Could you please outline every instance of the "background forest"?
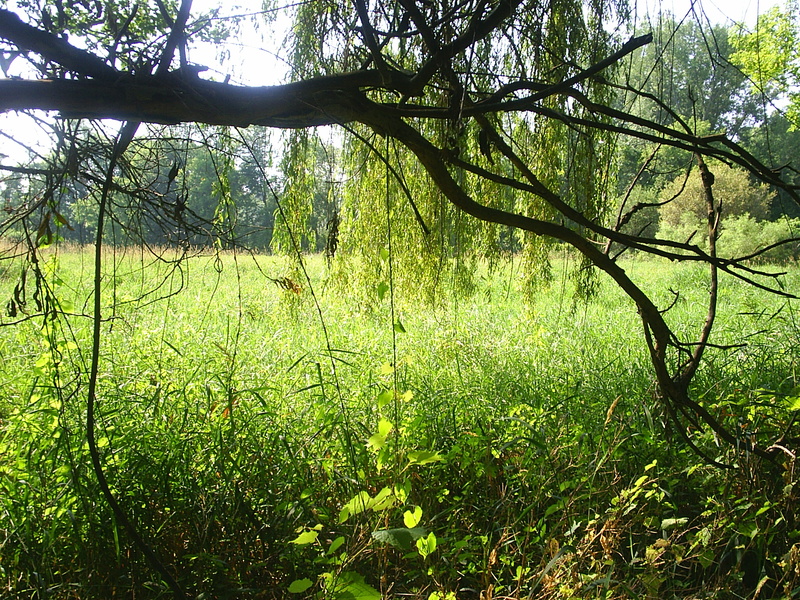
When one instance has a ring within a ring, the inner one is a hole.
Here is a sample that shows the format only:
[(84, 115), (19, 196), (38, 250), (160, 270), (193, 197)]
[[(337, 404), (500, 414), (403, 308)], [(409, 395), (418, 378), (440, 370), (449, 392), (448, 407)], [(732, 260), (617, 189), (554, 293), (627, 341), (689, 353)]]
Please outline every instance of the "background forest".
[[(27, 598), (499, 598), (793, 598), (800, 594), (800, 527), (796, 521), (800, 335), (796, 313), (800, 216), (800, 15), (794, 1), (765, 12), (753, 23), (714, 24), (697, 4), (684, 15), (643, 16), (625, 2), (458, 0), (259, 3), (239, 9), (161, 0), (150, 2), (0, 2), (0, 108), (5, 114), (0, 165), (0, 596)], [(261, 50), (277, 80), (253, 83), (233, 65), (251, 30), (262, 32)]]

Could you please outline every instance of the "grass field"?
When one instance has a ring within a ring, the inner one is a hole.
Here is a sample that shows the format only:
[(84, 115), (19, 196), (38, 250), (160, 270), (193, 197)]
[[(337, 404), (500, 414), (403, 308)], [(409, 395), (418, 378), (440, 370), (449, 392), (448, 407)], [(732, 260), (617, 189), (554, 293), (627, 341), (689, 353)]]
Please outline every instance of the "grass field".
[[(308, 261), (313, 290), (281, 258), (199, 255), (180, 263), (155, 259), (138, 249), (119, 250), (106, 256), (97, 435), (109, 483), (124, 509), (182, 586), (198, 598), (270, 598), (323, 596), (333, 598), (701, 598), (792, 597), (800, 593), (800, 541), (793, 510), (797, 494), (793, 460), (764, 463), (745, 454), (723, 456), (738, 466), (728, 472), (707, 466), (664, 423), (635, 307), (605, 280), (591, 302), (574, 301), (571, 284), (559, 265), (553, 285), (526, 304), (513, 263), (479, 277), (477, 293), (425, 307), (395, 292), (393, 312), (388, 291), (349, 295), (327, 280), (323, 258)], [(170, 594), (118, 524), (98, 489), (86, 445), (86, 384), (91, 343), (92, 255), (73, 249), (52, 254), (48, 282), (66, 315), (26, 320), (4, 316), (0, 338), (0, 595), (40, 598), (163, 598)], [(726, 277), (714, 343), (748, 345), (709, 353), (693, 396), (748, 437), (775, 434), (788, 425), (797, 401), (798, 325), (793, 304)], [(704, 272), (696, 266), (628, 261), (624, 267), (666, 307), (681, 290), (667, 318), (689, 336), (700, 330), (707, 295)], [(21, 267), (7, 263), (0, 272), (1, 297), (12, 298)], [(697, 433), (695, 441), (709, 452), (727, 452), (711, 436)], [(799, 290), (795, 268), (783, 280), (787, 290)]]

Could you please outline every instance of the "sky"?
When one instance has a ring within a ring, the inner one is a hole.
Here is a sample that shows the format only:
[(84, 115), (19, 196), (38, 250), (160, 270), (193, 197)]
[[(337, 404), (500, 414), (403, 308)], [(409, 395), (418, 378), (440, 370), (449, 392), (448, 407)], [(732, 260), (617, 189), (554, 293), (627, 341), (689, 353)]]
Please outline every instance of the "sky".
[(639, 4), (639, 12), (645, 11), (652, 15), (657, 15), (659, 11), (664, 12), (671, 12), (677, 16), (683, 16), (691, 10), (693, 5), (697, 13), (704, 12), (712, 24), (731, 25), (738, 22), (753, 24), (758, 14), (764, 12), (774, 6), (779, 5), (783, 6), (785, 2), (778, 0), (694, 0), (669, 0), (653, 1), (641, 0)]

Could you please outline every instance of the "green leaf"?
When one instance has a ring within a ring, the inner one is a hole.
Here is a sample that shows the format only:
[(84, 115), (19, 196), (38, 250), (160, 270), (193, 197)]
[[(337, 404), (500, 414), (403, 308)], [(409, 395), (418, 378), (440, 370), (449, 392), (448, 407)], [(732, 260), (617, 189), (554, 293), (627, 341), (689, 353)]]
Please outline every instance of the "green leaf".
[(333, 540), (333, 541), (328, 549), (327, 553), (332, 554), (338, 550), (345, 542), (345, 536), (340, 536)]
[(410, 492), (411, 487), (410, 482), (406, 481), (401, 485), (397, 486), (393, 486), (393, 493), (396, 498), (402, 503), (406, 501)]
[(661, 520), (661, 530), (667, 530), (682, 526), (688, 523), (688, 518), (670, 518)]
[(370, 503), (372, 499), (367, 491), (361, 491), (352, 498), (349, 502), (345, 504), (340, 512), (339, 523), (344, 523), (351, 515), (355, 515), (365, 511), (370, 507)]
[(386, 261), (389, 257), (389, 253), (388, 249), (384, 248), (381, 248), (380, 252), (380, 256), (382, 260)]
[(379, 394), (377, 398), (377, 405), (379, 409), (384, 407), (387, 404), (393, 399), (395, 395), (392, 390), (385, 390)]
[(363, 577), (355, 573), (348, 572), (341, 575), (335, 587), (333, 597), (337, 600), (381, 600), (380, 592), (368, 584), (365, 583)]
[(378, 434), (374, 434), (367, 439), (367, 445), (376, 451), (380, 450), (384, 447), (386, 440), (386, 436)]
[(377, 287), (377, 291), (379, 299), (382, 301), (389, 290), (390, 288), (388, 284), (384, 282), (380, 282)]
[(551, 505), (545, 510), (544, 517), (546, 518), (559, 511), (564, 509), (564, 502), (560, 500), (555, 503)]
[(425, 529), (421, 527), (415, 527), (413, 528), (395, 528), (373, 531), (371, 535), (377, 542), (388, 544), (405, 551), (410, 551), (416, 541), (422, 538), (426, 533)]
[(314, 582), (309, 579), (305, 578), (305, 579), (296, 580), (289, 585), (288, 591), (291, 593), (302, 593), (304, 592), (314, 585)]
[(367, 508), (377, 512), (392, 507), (396, 504), (397, 498), (393, 493), (392, 489), (388, 487), (384, 487), (376, 494), (375, 498), (371, 499)]
[(384, 447), (387, 438), (393, 427), (392, 423), (386, 419), (380, 418), (378, 426), (378, 432), (370, 437), (367, 441), (367, 445), (377, 452)]
[(378, 432), (380, 435), (387, 436), (391, 432), (393, 428), (393, 424), (387, 419), (381, 418), (378, 424)]
[(704, 568), (708, 568), (716, 562), (716, 554), (713, 548), (707, 548), (700, 552), (697, 556), (698, 560), (703, 567)]
[(759, 528), (755, 522), (749, 521), (740, 524), (738, 528), (738, 533), (749, 538), (754, 539), (759, 532)]
[(403, 325), (401, 321), (399, 319), (395, 322), (394, 327), (394, 331), (397, 333), (406, 333), (406, 330)]
[(296, 538), (289, 543), (300, 545), (305, 545), (313, 543), (317, 538), (320, 532), (311, 530), (313, 531), (306, 531), (302, 533)]
[(423, 451), (413, 451), (408, 453), (407, 457), (410, 464), (414, 464), (423, 465), (435, 462), (442, 461), (443, 457), (436, 452), (432, 451)]
[(405, 511), (403, 516), (404, 522), (407, 528), (413, 528), (417, 526), (421, 520), (422, 516), (422, 509), (418, 506), (414, 506), (413, 512), (409, 510)]
[(432, 532), (430, 532), (427, 537), (422, 537), (416, 541), (416, 546), (420, 555), (425, 558), (431, 554), (436, 550), (437, 544), (437, 540), (435, 534)]
[(383, 375), (389, 375), (393, 373), (394, 371), (394, 366), (390, 363), (384, 363), (379, 367), (379, 372)]

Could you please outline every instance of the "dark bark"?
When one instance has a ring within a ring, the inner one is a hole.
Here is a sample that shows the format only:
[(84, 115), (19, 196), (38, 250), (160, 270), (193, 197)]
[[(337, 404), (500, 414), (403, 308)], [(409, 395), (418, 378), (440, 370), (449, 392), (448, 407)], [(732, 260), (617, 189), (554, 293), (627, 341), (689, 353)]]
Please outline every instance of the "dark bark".
[(349, 123), (357, 119), (358, 88), (380, 82), (380, 74), (376, 71), (359, 72), (335, 77), (326, 77), (279, 86), (243, 87), (202, 80), (193, 75), (184, 76), (177, 70), (163, 77), (146, 75), (135, 76), (120, 74), (116, 81), (80, 80), (0, 80), (0, 111), (37, 109), (59, 112), (62, 118), (78, 118), (128, 120), (166, 124), (189, 122), (242, 127), (257, 125), (279, 128), (306, 128), (321, 125)]

